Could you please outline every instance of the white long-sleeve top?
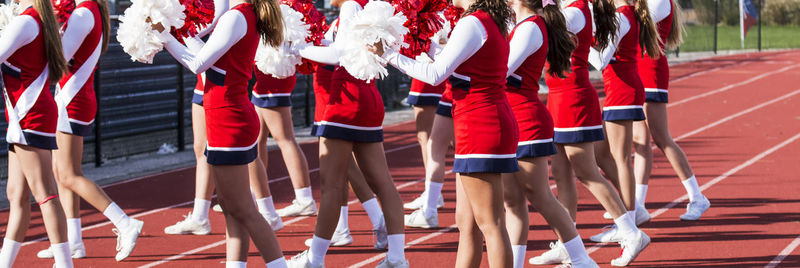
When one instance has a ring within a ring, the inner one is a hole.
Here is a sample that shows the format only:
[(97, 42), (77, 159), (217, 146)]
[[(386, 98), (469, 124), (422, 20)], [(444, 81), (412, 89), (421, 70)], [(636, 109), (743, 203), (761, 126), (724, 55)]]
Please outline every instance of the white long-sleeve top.
[(24, 16), (18, 16), (12, 19), (12, 20), (1, 33), (0, 38), (0, 62), (6, 62), (17, 50), (26, 45), (31, 43), (39, 34), (39, 26), (35, 19), (28, 15)]
[(68, 21), (67, 26), (62, 35), (62, 43), (64, 58), (68, 61), (72, 59), (74, 55), (81, 46), (86, 38), (95, 26), (95, 19), (93, 13), (88, 8), (80, 7), (73, 11)]
[(248, 27), (246, 19), (242, 13), (236, 10), (229, 10), (222, 15), (217, 23), (216, 28), (211, 34), (208, 41), (196, 52), (189, 49), (172, 36), (168, 34), (168, 40), (165, 46), (171, 55), (189, 70), (196, 74), (204, 72), (210, 68), (234, 45), (242, 39), (245, 35)]
[(212, 22), (203, 29), (199, 31), (197, 36), (201, 38), (207, 35), (213, 31), (220, 18), (229, 8), (229, 0), (214, 0), (214, 17)]
[(543, 43), (543, 35), (541, 30), (535, 22), (531, 21), (525, 21), (517, 26), (513, 36), (509, 43), (510, 49), (508, 64), (508, 70), (507, 77), (515, 73), (518, 68), (532, 55), (542, 47)]
[(616, 37), (606, 48), (601, 51), (599, 51), (594, 48), (590, 48), (589, 59), (589, 63), (599, 70), (605, 69), (610, 62), (614, 55), (620, 42), (625, 35), (629, 32), (631, 28), (631, 24), (627, 18), (621, 13), (617, 12), (616, 17), (619, 23), (616, 33)]
[(672, 11), (672, 5), (670, 0), (647, 0), (648, 8), (653, 19), (656, 24), (669, 16)]
[(347, 1), (342, 4), (337, 22), (326, 32), (324, 40), (322, 42), (323, 46), (308, 46), (300, 50), (299, 53), (301, 57), (317, 62), (330, 65), (338, 65), (341, 52), (343, 46), (341, 42), (336, 42), (336, 36), (350, 21), (357, 13), (363, 9), (360, 4), (354, 1)]
[(410, 76), (425, 83), (432, 85), (438, 85), (445, 81), (455, 70), (460, 65), (475, 54), (484, 44), (488, 39), (488, 34), (479, 20), (473, 16), (466, 16), (459, 21), (454, 28), (447, 44), (432, 63), (422, 62), (414, 60), (400, 54), (396, 51), (388, 51), (384, 56), (389, 62), (389, 63)]

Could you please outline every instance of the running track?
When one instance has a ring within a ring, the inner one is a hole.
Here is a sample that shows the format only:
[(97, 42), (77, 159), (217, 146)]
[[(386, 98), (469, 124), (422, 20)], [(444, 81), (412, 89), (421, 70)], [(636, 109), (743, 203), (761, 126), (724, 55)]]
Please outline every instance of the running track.
[[(634, 265), (668, 267), (703, 266), (730, 266), (763, 267), (800, 266), (797, 248), (800, 244), (800, 201), (797, 197), (800, 149), (800, 51), (784, 51), (712, 58), (673, 66), (669, 111), (672, 134), (687, 153), (700, 183), (713, 205), (700, 222), (681, 222), (677, 217), (683, 213), (687, 199), (683, 188), (663, 155), (656, 153), (647, 206), (654, 219), (641, 228), (652, 237), (652, 245), (638, 257)], [(105, 187), (108, 194), (130, 214), (145, 222), (144, 232), (133, 255), (120, 264), (113, 260), (115, 240), (110, 225), (102, 215), (84, 203), (82, 212), (87, 258), (75, 261), (76, 267), (187, 267), (224, 267), (224, 220), (220, 213), (211, 213), (213, 233), (206, 236), (168, 236), (163, 234), (163, 228), (176, 222), (192, 209), (194, 169), (183, 169), (135, 179)], [(448, 174), (443, 193), (447, 204), (440, 212), (440, 230), (406, 229), (407, 256), (413, 266), (451, 267), (456, 256), (457, 234), (454, 224), (454, 175)], [(387, 155), (393, 177), (405, 201), (409, 201), (423, 190), (423, 170), (412, 121), (385, 128)], [(326, 259), (327, 267), (372, 267), (383, 257), (381, 252), (372, 249), (371, 226), (362, 208), (353, 200), (350, 209), (350, 224), (355, 243), (345, 248), (331, 248)], [(593, 258), (603, 267), (620, 252), (618, 246), (592, 243), (586, 239), (611, 222), (601, 219), (602, 209), (586, 190), (580, 187), (578, 227)], [(277, 233), (285, 256), (290, 257), (305, 249), (303, 241), (313, 235), (314, 217), (284, 218), (287, 227)], [(40, 214), (34, 210), (31, 228), (15, 264), (20, 267), (49, 267), (52, 261), (36, 259), (36, 252), (50, 245), (42, 239), (45, 234)], [(287, 206), (293, 197), (289, 180), (279, 152), (271, 151), (269, 173), (277, 207)], [(555, 237), (538, 214), (531, 213), (531, 224), (527, 258), (541, 254)], [(301, 145), (308, 156), (315, 196), (319, 197), (317, 144), (312, 142)], [(252, 245), (249, 262), (252, 267), (263, 267), (263, 263)], [(4, 234), (8, 212), (0, 213), (0, 225)]]

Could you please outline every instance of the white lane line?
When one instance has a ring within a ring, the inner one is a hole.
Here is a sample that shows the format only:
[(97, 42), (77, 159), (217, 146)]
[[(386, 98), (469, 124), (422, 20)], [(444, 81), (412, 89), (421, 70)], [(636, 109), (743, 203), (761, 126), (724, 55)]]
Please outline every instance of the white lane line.
[(759, 80), (772, 75), (781, 73), (796, 67), (800, 66), (800, 64), (796, 64), (794, 65), (788, 66), (773, 72), (764, 73), (744, 81), (733, 84), (711, 91), (710, 91), (697, 95), (684, 99), (674, 102), (669, 103), (666, 107), (673, 107), (679, 105), (698, 99), (702, 98), (719, 93)]
[(771, 268), (778, 267), (784, 259), (790, 255), (799, 245), (800, 247), (800, 236), (799, 236), (795, 239), (785, 248), (772, 260), (765, 266), (763, 267), (767, 268)]
[[(438, 236), (452, 231), (458, 227), (454, 224), (447, 227), (419, 238), (410, 242), (406, 244), (404, 248), (408, 248), (419, 244), (423, 242)], [(381, 253), (363, 261), (353, 265), (349, 266), (349, 268), (356, 268), (365, 266), (369, 264), (385, 258), (386, 253)]]

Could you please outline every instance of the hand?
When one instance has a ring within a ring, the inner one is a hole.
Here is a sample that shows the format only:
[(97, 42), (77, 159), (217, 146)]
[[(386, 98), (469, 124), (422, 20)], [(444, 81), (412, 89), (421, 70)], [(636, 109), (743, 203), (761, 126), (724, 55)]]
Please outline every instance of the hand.
[(150, 22), (152, 22), (150, 18), (147, 18), (145, 22), (151, 23), (151, 28), (154, 30), (155, 30), (160, 33), (161, 31), (162, 33), (165, 29), (165, 28), (161, 23), (153, 24)]
[(381, 41), (379, 41), (374, 44), (366, 46), (367, 50), (372, 53), (379, 56), (380, 57), (382, 57), (384, 53), (385, 52), (384, 47)]

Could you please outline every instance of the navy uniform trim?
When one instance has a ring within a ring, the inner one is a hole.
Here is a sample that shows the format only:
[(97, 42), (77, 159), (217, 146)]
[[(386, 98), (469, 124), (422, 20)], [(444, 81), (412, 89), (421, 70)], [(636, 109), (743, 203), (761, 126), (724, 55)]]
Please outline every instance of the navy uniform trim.
[(258, 155), (258, 146), (254, 146), (248, 150), (242, 151), (228, 151), (208, 150), (207, 147), (205, 153), (207, 160), (207, 162), (212, 165), (245, 165), (250, 163), (256, 159)]
[(72, 133), (69, 133), (69, 134), (81, 136), (86, 137), (92, 135), (92, 126), (91, 124), (87, 125), (85, 125), (73, 122), (69, 122), (70, 125)]
[(548, 142), (531, 144), (519, 145), (517, 149), (517, 159), (530, 158), (541, 157), (553, 155), (557, 153), (556, 147), (552, 141)]
[(383, 141), (383, 129), (375, 130), (359, 130), (336, 126), (325, 124), (318, 124), (316, 130), (312, 135), (322, 137), (333, 139), (338, 139), (356, 142), (362, 142), (366, 143), (381, 142)]
[(333, 65), (323, 65), (322, 68), (326, 70), (331, 71), (331, 72), (335, 70), (335, 66)]
[(47, 136), (25, 131), (23, 129), (23, 135), (25, 139), (26, 143), (25, 145), (47, 150), (54, 150), (58, 149), (56, 139), (54, 136)]
[(668, 93), (662, 92), (645, 92), (646, 96), (645, 97), (645, 101), (648, 102), (667, 103), (668, 101)]
[(203, 95), (199, 94), (198, 94), (195, 92), (193, 92), (193, 94), (191, 102), (198, 105), (203, 106)]
[(515, 158), (456, 158), (453, 165), (453, 172), (458, 173), (511, 173), (519, 171), (518, 160)]
[(225, 81), (226, 75), (221, 73), (217, 71), (213, 68), (209, 68), (206, 72), (206, 81), (209, 81), (218, 86), (223, 86), (225, 85)]
[(643, 109), (640, 107), (637, 108), (606, 110), (603, 111), (603, 120), (606, 121), (631, 120), (636, 121), (640, 121), (645, 120), (645, 115)]
[(19, 79), (21, 78), (21, 75), (19, 71), (13, 69), (5, 63), (1, 63), (3, 64), (0, 64), (0, 69), (2, 72), (3, 73), (11, 75), (11, 76), (16, 78)]
[(437, 96), (415, 95), (409, 94), (406, 101), (409, 105), (418, 106), (436, 106), (438, 105), (441, 98), (441, 95)]
[(469, 91), (471, 87), (470, 81), (465, 79), (459, 78), (452, 74), (449, 78), (449, 82), (450, 82), (453, 88), (457, 88), (463, 90)]
[(521, 79), (516, 77), (517, 75), (515, 74), (513, 74), (507, 78), (507, 85), (518, 89), (521, 88), (522, 84), (522, 83)]
[(283, 107), (292, 106), (291, 96), (282, 96), (262, 97), (258, 97), (254, 95), (251, 98), (251, 103), (258, 107), (265, 108)]
[(570, 131), (554, 131), (554, 142), (560, 144), (572, 144), (589, 142), (600, 141), (605, 139), (604, 131), (601, 127), (597, 129), (584, 130)]
[(443, 102), (440, 101), (437, 107), (436, 114), (451, 118), (453, 117), (452, 114), (452, 105), (447, 105)]

